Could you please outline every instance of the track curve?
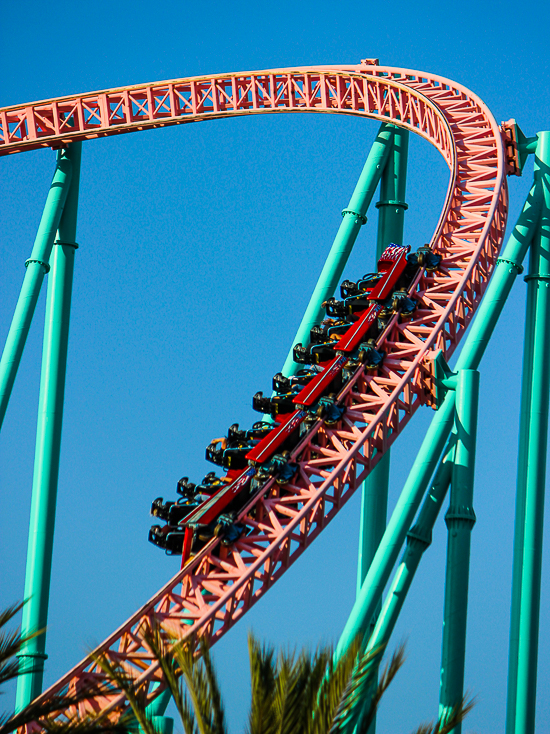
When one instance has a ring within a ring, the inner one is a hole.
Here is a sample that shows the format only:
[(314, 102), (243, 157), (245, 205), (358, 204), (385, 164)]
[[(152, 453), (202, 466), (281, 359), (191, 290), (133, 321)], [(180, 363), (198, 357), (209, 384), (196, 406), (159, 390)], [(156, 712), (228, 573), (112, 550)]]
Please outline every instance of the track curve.
[[(154, 620), (172, 637), (181, 638), (194, 633), (216, 641), (256, 602), (312, 542), (353, 493), (397, 437), (417, 408), (432, 401), (431, 357), (438, 348), (449, 358), (469, 323), (487, 285), (503, 239), (507, 212), (506, 162), (502, 134), (486, 105), (467, 89), (444, 78), (412, 70), (363, 64), (359, 65), (267, 70), (170, 81), (56, 99), (0, 109), (0, 156), (43, 147), (61, 147), (75, 141), (188, 122), (249, 114), (303, 112), (351, 114), (397, 124), (421, 135), (438, 149), (451, 169), (446, 201), (430, 245), (444, 259), (437, 273), (419, 273), (414, 283), (414, 297), (420, 302), (411, 321), (401, 323), (395, 315), (383, 343), (387, 358), (374, 377), (360, 367), (341, 393), (348, 410), (341, 421), (331, 428), (319, 419), (291, 454), (300, 471), (283, 489), (271, 480), (262, 496), (251, 501), (240, 516), (252, 531), (228, 549), (218, 549), (214, 539), (95, 651), (122, 665), (145, 684), (151, 701), (162, 691), (159, 671), (142, 636)], [(47, 698), (65, 686), (76, 689), (82, 681), (104, 677), (89, 656), (40, 697)], [(121, 695), (82, 704), (116, 717), (129, 706)], [(67, 709), (59, 718), (73, 713)]]

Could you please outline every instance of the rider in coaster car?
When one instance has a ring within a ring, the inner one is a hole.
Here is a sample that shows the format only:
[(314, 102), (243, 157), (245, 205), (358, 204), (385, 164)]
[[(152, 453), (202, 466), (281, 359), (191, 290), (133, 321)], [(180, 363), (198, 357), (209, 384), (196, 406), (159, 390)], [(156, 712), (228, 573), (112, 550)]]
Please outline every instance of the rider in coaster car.
[(280, 372), (273, 376), (273, 390), (279, 394), (285, 394), (295, 389), (297, 391), (306, 384), (315, 376), (318, 374), (317, 369), (313, 368), (301, 369), (296, 374), (289, 377), (285, 376)]
[(310, 331), (310, 344), (318, 344), (325, 343), (335, 336), (342, 335), (352, 325), (347, 319), (341, 319), (325, 318), (320, 325), (312, 327)]
[(228, 431), (228, 436), (216, 439), (209, 444), (206, 449), (206, 459), (227, 469), (241, 469), (246, 467), (247, 463), (245, 456), (260, 440), (272, 430), (272, 426), (266, 422), (256, 422), (252, 429), (244, 431), (239, 428), (238, 424), (233, 424)]

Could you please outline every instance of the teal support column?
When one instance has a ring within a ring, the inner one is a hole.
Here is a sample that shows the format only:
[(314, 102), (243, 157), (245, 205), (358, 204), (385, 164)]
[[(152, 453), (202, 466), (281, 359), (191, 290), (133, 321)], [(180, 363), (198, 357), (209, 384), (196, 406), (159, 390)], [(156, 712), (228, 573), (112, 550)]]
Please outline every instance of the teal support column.
[[(528, 281), (526, 307), (520, 412), (519, 441), (517, 475), (515, 516), (511, 611), (508, 670), (507, 710), (506, 717), (506, 734), (515, 734), (515, 724), (520, 613), (521, 607), (521, 582), (522, 578), (525, 511), (525, 504), (529, 422), (531, 403), (531, 383), (530, 378), (533, 368), (533, 332), (535, 320), (536, 300), (536, 287), (529, 287), (530, 282), (535, 286), (535, 281)], [(538, 249), (531, 246), (529, 273), (538, 273)]]
[(415, 574), (425, 550), (430, 546), (432, 539), (432, 531), (446, 495), (451, 479), (454, 451), (455, 437), (453, 433), (442, 461), (439, 466), (432, 482), (431, 488), (424, 501), (416, 522), (407, 534), (407, 545), (401, 561), (395, 574), (374, 629), (366, 647), (367, 651), (386, 646), (391, 636)]
[[(448, 529), (447, 555), (440, 692), (440, 719), (444, 719), (463, 698), (466, 643), (467, 612), (471, 534), (476, 519), (473, 507), (473, 495), (479, 385), (479, 373), (475, 370), (464, 370), (459, 371), (456, 380), (455, 418), (456, 444), (452, 473), (450, 505), (445, 518)], [(453, 734), (460, 734), (461, 726), (453, 728)]]
[(333, 295), (338, 284), (361, 227), (366, 221), (366, 214), (379, 182), (381, 174), (390, 151), (394, 133), (393, 126), (383, 123), (380, 128), (348, 206), (342, 213), (343, 218), (329, 254), (286, 359), (282, 371), (287, 376), (295, 374), (300, 366), (293, 361), (293, 348), (296, 343), (309, 344), (310, 329), (322, 320), (324, 312), (322, 304)]
[[(409, 136), (409, 131), (395, 126), (392, 149), (383, 171), (380, 184), (380, 200), (376, 205), (379, 211), (378, 221), (376, 261), (380, 257), (383, 251), (389, 244), (403, 245), (404, 223), (404, 215), (408, 206), (405, 201)], [(390, 468), (390, 451), (388, 450), (362, 485), (361, 517), (357, 582), (357, 595), (360, 590), (384, 532), (386, 526)], [(370, 624), (369, 637), (374, 627), (379, 609), (379, 604)], [(374, 734), (377, 725), (374, 719), (369, 729), (369, 734)]]
[(403, 245), (404, 221), (404, 216), (408, 206), (405, 200), (409, 141), (409, 131), (398, 127), (394, 127), (394, 135), (391, 153), (382, 175), (380, 189), (380, 201), (375, 205), (379, 210), (377, 241), (377, 258), (379, 258), (384, 249), (391, 243)]
[(147, 707), (146, 711), (147, 715), (151, 717), (158, 734), (173, 734), (174, 720), (172, 717), (163, 716), (172, 697), (169, 689), (167, 689), (162, 693)]
[(23, 708), (41, 693), (44, 667), (47, 617), (49, 597), (63, 408), (72, 283), (74, 262), (81, 148), (81, 143), (74, 143), (63, 154), (72, 164), (72, 180), (52, 254), (52, 264), (48, 286), (37, 430), (25, 588), (26, 604), (23, 609), (22, 630), (23, 636), (41, 629), (43, 633), (28, 641), (20, 655), (20, 669), (25, 672), (18, 680), (16, 703), (17, 711)]
[[(376, 205), (379, 210), (377, 241), (377, 260), (385, 248), (391, 243), (403, 245), (404, 214), (408, 206), (405, 201), (409, 136), (409, 131), (394, 126), (394, 135), (392, 148), (382, 174), (380, 188), (380, 200)], [(362, 501), (357, 583), (357, 594), (359, 592), (384, 531), (386, 525), (390, 464), (389, 450), (380, 461), (364, 483), (362, 489)]]
[(389, 456), (385, 455), (362, 486), (360, 530), (357, 578), (357, 589), (356, 593), (358, 596), (369, 568), (375, 555), (386, 526), (390, 464)]
[[(451, 430), (454, 418), (454, 391), (450, 391), (432, 421), (386, 529), (357, 599), (340, 638), (336, 651), (336, 657), (346, 650), (359, 633), (364, 635), (389, 577), (442, 451), (445, 441)], [(498, 259), (495, 271), (465, 342), (456, 366), (457, 371), (461, 369), (477, 369), (515, 279), (522, 270), (521, 264), (531, 241), (538, 222), (542, 195), (539, 183), (534, 183), (517, 223), (509, 238), (502, 256)]]
[(517, 662), (515, 706), (515, 721), (514, 734), (534, 734), (535, 722), (542, 553), (550, 379), (550, 132), (538, 133), (538, 142), (535, 160), (535, 178), (539, 179), (542, 187), (543, 201), (539, 231), (532, 242), (534, 252), (531, 262), (534, 269), (527, 277), (528, 288), (534, 292), (534, 320), (531, 333), (532, 367), (530, 374), (524, 374), (523, 378), (531, 384), (521, 392), (528, 394), (530, 399), (520, 447), (527, 455), (521, 456), (518, 468), (523, 475), (518, 483), (518, 493), (525, 493), (519, 502), (523, 509), (523, 518), (516, 518), (516, 523), (523, 521), (523, 533), (516, 531), (515, 541), (522, 540), (521, 547), (514, 547), (514, 556), (521, 554), (521, 578), (514, 578), (513, 596), (519, 599), (519, 618), (515, 620), (518, 630), (511, 629), (511, 636), (517, 633)]
[(174, 718), (158, 715), (154, 715), (152, 719), (155, 729), (158, 734), (173, 734), (174, 722)]
[(3, 421), (36, 305), (44, 276), (50, 270), (49, 261), (55, 235), (58, 227), (71, 181), (72, 171), (71, 162), (65, 151), (58, 151), (56, 167), (30, 258), (25, 263), (26, 271), (19, 297), (0, 362), (0, 428)]

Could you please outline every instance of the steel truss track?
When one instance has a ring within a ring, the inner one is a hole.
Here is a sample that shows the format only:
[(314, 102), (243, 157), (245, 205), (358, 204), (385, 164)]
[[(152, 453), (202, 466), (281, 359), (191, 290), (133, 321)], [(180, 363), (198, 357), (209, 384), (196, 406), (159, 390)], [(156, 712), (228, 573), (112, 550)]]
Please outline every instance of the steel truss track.
[[(151, 702), (163, 689), (160, 672), (142, 636), (155, 620), (168, 635), (179, 639), (194, 634), (217, 641), (270, 587), (303, 552), (342, 507), (399, 435), (419, 406), (432, 403), (433, 385), (431, 365), (435, 349), (449, 358), (468, 325), (485, 290), (504, 236), (507, 209), (506, 162), (501, 132), (486, 105), (476, 96), (455, 82), (422, 72), (364, 64), (351, 66), (281, 69), (176, 80), (72, 96), (0, 110), (0, 156), (41, 147), (63, 147), (71, 142), (175, 124), (249, 114), (307, 112), (350, 114), (394, 123), (420, 135), (436, 146), (451, 169), (445, 204), (430, 244), (443, 258), (441, 269), (433, 274), (419, 273), (413, 286), (419, 305), (410, 321), (393, 318), (383, 346), (388, 355), (375, 376), (359, 369), (341, 392), (347, 409), (342, 421), (330, 428), (319, 419), (291, 455), (300, 467), (292, 483), (281, 487), (271, 480), (261, 498), (251, 501), (239, 518), (252, 531), (228, 549), (213, 540), (95, 651), (120, 664), (145, 684)], [(74, 690), (83, 682), (104, 677), (100, 669), (89, 656), (41, 696), (45, 699), (66, 686)], [(121, 695), (81, 704), (82, 711), (93, 708), (117, 718), (129, 705)], [(59, 718), (75, 712), (67, 709)]]

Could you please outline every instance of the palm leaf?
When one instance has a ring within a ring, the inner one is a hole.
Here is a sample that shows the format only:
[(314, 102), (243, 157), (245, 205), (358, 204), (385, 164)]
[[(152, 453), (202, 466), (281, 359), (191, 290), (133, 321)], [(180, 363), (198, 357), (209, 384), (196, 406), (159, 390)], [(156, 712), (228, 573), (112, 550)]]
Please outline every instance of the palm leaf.
[(195, 658), (192, 645), (187, 641), (174, 645), (172, 651), (180, 668), (187, 688), (187, 692), (194, 712), (196, 726), (199, 734), (226, 734), (225, 722), (220, 690), (210, 657), (209, 649), (206, 642), (202, 642), (200, 648), (201, 658)]
[(331, 730), (344, 693), (355, 665), (359, 648), (359, 641), (355, 641), (335, 664), (332, 653), (329, 654), (328, 661), (322, 681), (318, 691), (316, 703), (311, 715), (311, 722), (307, 734), (326, 734)]
[[(368, 701), (368, 692), (366, 690), (368, 705), (360, 710), (357, 734), (367, 734), (376, 714), (380, 702), (383, 695), (404, 663), (405, 659), (405, 646), (401, 644), (392, 655), (390, 661), (386, 666), (382, 674), (371, 698)], [(373, 674), (371, 680), (371, 685), (374, 685), (376, 678), (376, 667), (370, 668)], [(377, 651), (374, 650), (366, 655), (372, 654), (375, 663), (377, 656)]]
[(475, 705), (475, 698), (468, 699), (467, 694), (449, 713), (445, 714), (434, 723), (432, 722), (420, 725), (412, 734), (449, 734), (460, 724)]
[(251, 682), (251, 703), (247, 726), (245, 730), (246, 734), (275, 734), (276, 729), (275, 706), (275, 680), (276, 676), (274, 662), (274, 650), (270, 647), (260, 645), (251, 633), (248, 640)]
[[(15, 659), (17, 654), (21, 651), (26, 642), (42, 633), (42, 631), (38, 631), (23, 637), (18, 629), (12, 632), (4, 632), (0, 633), (0, 686), (17, 677), (19, 674), (32, 672), (34, 668), (31, 662), (23, 669), (20, 661)], [(25, 602), (21, 602), (13, 605), (0, 612), (0, 630), (4, 628), (8, 623), (23, 607)]]
[(94, 716), (87, 716), (83, 717), (78, 714), (67, 717), (60, 721), (53, 719), (60, 712), (76, 706), (85, 700), (112, 694), (114, 689), (112, 684), (101, 685), (97, 684), (91, 684), (72, 694), (63, 693), (52, 696), (45, 700), (38, 699), (30, 704), (21, 711), (10, 716), (4, 714), (0, 719), (0, 734), (8, 734), (32, 722), (36, 722), (47, 731), (62, 734), (72, 731), (77, 731), (81, 734), (89, 732), (107, 732), (111, 731), (123, 734), (129, 730), (129, 723), (122, 720), (116, 724), (108, 721), (100, 721)]
[(123, 692), (131, 708), (134, 717), (144, 734), (156, 734), (151, 717), (146, 710), (148, 705), (146, 693), (146, 684), (138, 685), (134, 677), (130, 675), (119, 665), (113, 662), (105, 655), (94, 656), (95, 661), (108, 678), (112, 693), (113, 688), (118, 691)]

